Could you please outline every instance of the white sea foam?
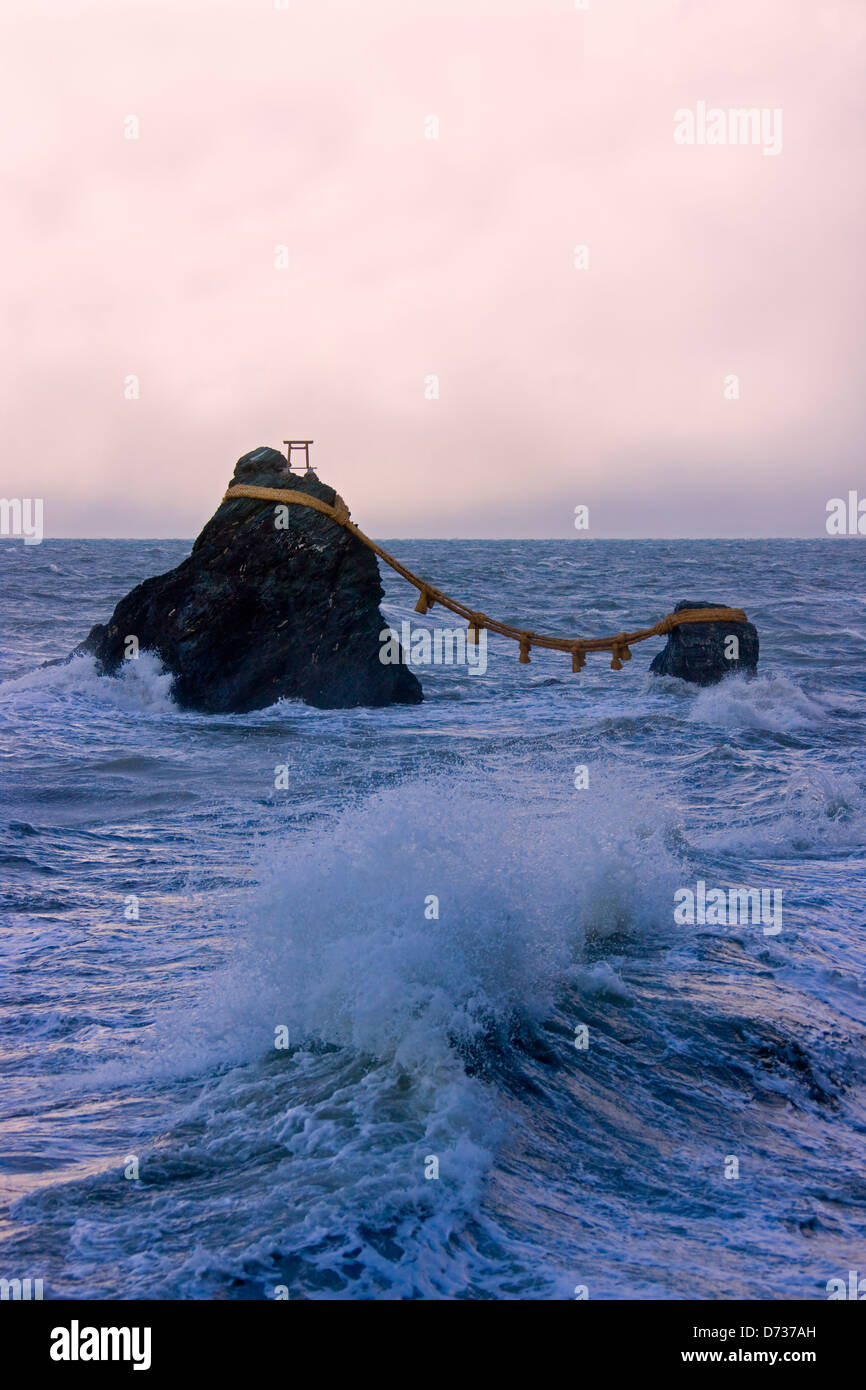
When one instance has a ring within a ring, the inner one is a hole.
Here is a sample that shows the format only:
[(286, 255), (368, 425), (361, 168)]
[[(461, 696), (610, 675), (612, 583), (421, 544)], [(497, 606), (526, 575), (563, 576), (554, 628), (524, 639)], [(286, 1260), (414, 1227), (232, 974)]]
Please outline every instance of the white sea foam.
[(814, 696), (807, 694), (796, 681), (784, 676), (777, 675), (752, 678), (731, 676), (714, 686), (701, 689), (692, 704), (689, 717), (692, 722), (726, 728), (749, 728), (783, 733), (824, 723), (828, 717), (826, 704)]
[(24, 700), (30, 705), (50, 706), (84, 698), (98, 707), (147, 712), (173, 708), (170, 695), (173, 678), (155, 653), (146, 651), (137, 659), (123, 662), (116, 677), (100, 676), (94, 658), (87, 656), (76, 657), (61, 665), (42, 667), (0, 684), (0, 704), (17, 704)]
[[(344, 814), (338, 824), (262, 850), (258, 866), (259, 885), (248, 903), (234, 970), (247, 984), (245, 1005), (234, 991), (233, 1006), (251, 1008), (260, 1026), (286, 1022), (295, 1038), (313, 1037), (421, 1067), (445, 1053), (454, 1039), (468, 1044), (544, 1015), (563, 986), (573, 982), (586, 938), (641, 930), (669, 911), (671, 885), (681, 873), (664, 847), (663, 818), (614, 772), (598, 780), (605, 793), (576, 792), (565, 805), (527, 803), (470, 777), (411, 782), (375, 794)], [(438, 898), (438, 920), (424, 915), (433, 909), (431, 898)]]
[[(226, 904), (230, 948), (225, 967), (201, 978), (196, 997), (162, 1009), (135, 1053), (87, 1078), (92, 1086), (203, 1074), (207, 1084), (186, 1112), (180, 1131), (202, 1137), (156, 1150), (151, 1163), (253, 1166), (262, 1152), (281, 1153), (254, 1208), (257, 1233), (270, 1206), (263, 1258), (275, 1249), (293, 1252), (326, 1234), (353, 1253), (355, 1296), (375, 1296), (383, 1278), (394, 1296), (454, 1294), (471, 1282), (484, 1284), (485, 1255), (448, 1245), (469, 1219), (483, 1224), (483, 1184), (511, 1123), (500, 1091), (467, 1071), (466, 1058), (543, 1021), (566, 990), (626, 1002), (627, 990), (614, 970), (584, 963), (584, 945), (618, 932), (639, 936), (656, 922), (681, 872), (664, 847), (663, 816), (613, 767), (599, 782), (605, 793), (576, 792), (558, 803), (529, 801), (474, 773), (410, 781), (366, 797), (327, 828), (308, 829), (261, 845), (254, 860), (258, 883)], [(214, 1268), (213, 1255), (198, 1250), (182, 1262), (166, 1260), (172, 1296), (202, 1294), (202, 1271)], [(392, 1224), (400, 1212), (400, 1241), (413, 1251), (409, 1260), (381, 1259), (363, 1232)], [(77, 1257), (95, 1262), (94, 1251), (117, 1237), (107, 1216), (104, 1230), (92, 1223)], [(236, 1266), (241, 1274), (258, 1250), (251, 1235)], [(425, 1179), (424, 1162), (432, 1154), (440, 1164), (440, 1182)], [(275, 1049), (275, 1033), (285, 1024), (294, 1053)], [(181, 1192), (159, 1217), (173, 1224)], [(439, 919), (424, 916), (432, 894), (439, 898)], [(551, 1288), (562, 1282), (554, 1260), (547, 1275)], [(235, 1258), (220, 1254), (220, 1268), (236, 1272)], [(321, 1257), (330, 1267), (340, 1263), (331, 1246)], [(313, 1044), (341, 1049), (324, 1055)], [(154, 1270), (141, 1283), (153, 1288)]]
[(751, 817), (743, 823), (733, 823), (701, 832), (694, 836), (694, 843), (742, 856), (787, 860), (785, 872), (789, 875), (796, 872), (796, 860), (800, 855), (855, 850), (866, 842), (866, 792), (855, 777), (848, 775), (833, 775), (815, 768), (805, 768), (789, 778), (773, 805), (772, 814), (761, 819)]
[[(228, 957), (224, 968), (202, 978), (199, 997), (160, 1013), (139, 1050), (139, 1066), (155, 1075), (191, 1075), (218, 1064), (250, 1062), (274, 1049), (274, 1028), (286, 1024), (293, 1044), (315, 1041), (346, 1047), (419, 1073), (454, 1060), (457, 1051), (493, 1040), (505, 1044), (512, 1031), (541, 1021), (563, 991), (581, 982), (584, 944), (622, 933), (636, 937), (669, 921), (673, 889), (683, 872), (667, 845), (667, 824), (650, 794), (613, 767), (598, 779), (599, 793), (577, 792), (557, 803), (519, 798), (481, 776), (461, 775), (406, 782), (370, 795), (327, 826), (290, 831), (279, 843), (269, 837), (254, 855), (255, 886), (223, 899)], [(434, 896), (438, 899), (438, 919), (424, 914)]]

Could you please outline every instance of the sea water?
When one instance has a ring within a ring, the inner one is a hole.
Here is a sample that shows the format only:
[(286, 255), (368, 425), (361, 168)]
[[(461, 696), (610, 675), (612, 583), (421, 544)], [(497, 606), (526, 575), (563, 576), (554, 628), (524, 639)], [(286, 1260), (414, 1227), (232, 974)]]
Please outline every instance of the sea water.
[[(573, 676), (567, 654), (537, 651), (521, 666), (514, 644), (490, 635), (485, 674), (446, 664), (418, 670), (427, 697), (421, 706), (322, 712), (289, 700), (250, 715), (204, 715), (178, 710), (154, 655), (128, 661), (117, 679), (99, 678), (89, 658), (38, 671), (40, 661), (66, 654), (135, 582), (175, 566), (190, 550), (186, 541), (0, 543), (2, 778), (0, 782), (0, 1277), (42, 1279), (45, 1298), (827, 1298), (828, 1281), (866, 1267), (864, 792), (866, 788), (866, 542), (839, 538), (813, 541), (388, 541), (409, 567), (475, 608), (536, 631), (595, 636), (651, 624), (684, 598), (744, 607), (761, 634), (760, 675), (704, 689), (647, 675), (655, 639), (617, 673), (601, 653)], [(749, 921), (675, 922), (675, 894), (696, 885), (782, 894), (781, 931), (767, 935)], [(399, 629), (416, 596), (388, 570), (383, 615)]]

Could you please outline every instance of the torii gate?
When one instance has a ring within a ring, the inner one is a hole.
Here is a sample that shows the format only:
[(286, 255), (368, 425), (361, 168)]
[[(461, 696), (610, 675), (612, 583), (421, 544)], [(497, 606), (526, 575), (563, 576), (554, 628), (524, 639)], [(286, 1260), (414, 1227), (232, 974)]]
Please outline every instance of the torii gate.
[(311, 440), (284, 440), (283, 442), (287, 449), (287, 454), (288, 470), (292, 472), (292, 449), (303, 449), (305, 456), (305, 471), (312, 471), (309, 459), (309, 446), (315, 441)]

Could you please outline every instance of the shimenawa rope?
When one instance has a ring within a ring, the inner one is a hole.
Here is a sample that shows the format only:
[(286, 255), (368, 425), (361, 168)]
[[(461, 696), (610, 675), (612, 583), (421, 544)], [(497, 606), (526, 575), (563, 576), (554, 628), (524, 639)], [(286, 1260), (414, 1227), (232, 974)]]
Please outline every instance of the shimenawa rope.
[(532, 647), (571, 652), (573, 673), (579, 671), (585, 666), (585, 653), (592, 651), (612, 651), (611, 669), (621, 669), (623, 662), (631, 659), (630, 646), (651, 637), (668, 635), (676, 626), (692, 623), (722, 622), (745, 623), (748, 618), (744, 610), (724, 607), (681, 610), (667, 615), (651, 627), (602, 638), (557, 637), (515, 627), (491, 618), (452, 598), (405, 567), (364, 533), (350, 519), (349, 508), (338, 494), (333, 506), (304, 491), (240, 484), (229, 487), (222, 502), (245, 498), (307, 507), (329, 517), (352, 534), (420, 592), (415, 611), (424, 614), (436, 604), (458, 615), (468, 623), (468, 640), (477, 645), (479, 632), (485, 629), (519, 642), (520, 663), (529, 663)]

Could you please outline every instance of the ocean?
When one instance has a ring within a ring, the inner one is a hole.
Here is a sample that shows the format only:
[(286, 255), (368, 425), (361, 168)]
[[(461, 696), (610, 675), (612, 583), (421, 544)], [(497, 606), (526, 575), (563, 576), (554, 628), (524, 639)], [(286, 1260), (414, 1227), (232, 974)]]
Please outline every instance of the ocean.
[[(807, 541), (385, 541), (392, 553), (444, 590), (493, 615), (541, 631), (604, 635), (653, 623), (682, 599), (743, 606), (761, 634), (759, 676), (701, 689), (647, 673), (661, 640), (643, 643), (618, 673), (601, 653), (573, 676), (568, 656), (539, 650), (522, 666), (513, 643), (491, 637), (485, 673), (444, 665), (420, 669), (422, 706), (321, 712), (291, 701), (248, 715), (208, 716), (178, 710), (152, 653), (128, 662), (119, 679), (98, 678), (89, 658), (39, 671), (39, 662), (66, 654), (135, 582), (178, 564), (188, 541), (5, 541), (0, 545), (2, 766), (0, 820), (0, 1276), (42, 1279), (46, 1299), (827, 1299), (827, 1281), (866, 1271), (866, 964), (864, 890), (866, 779), (866, 589), (863, 540)], [(675, 894), (699, 885), (780, 892), (780, 931), (759, 921), (676, 923)], [(383, 610), (390, 623), (412, 618), (416, 594), (388, 570)], [(436, 609), (420, 622), (450, 624)]]

